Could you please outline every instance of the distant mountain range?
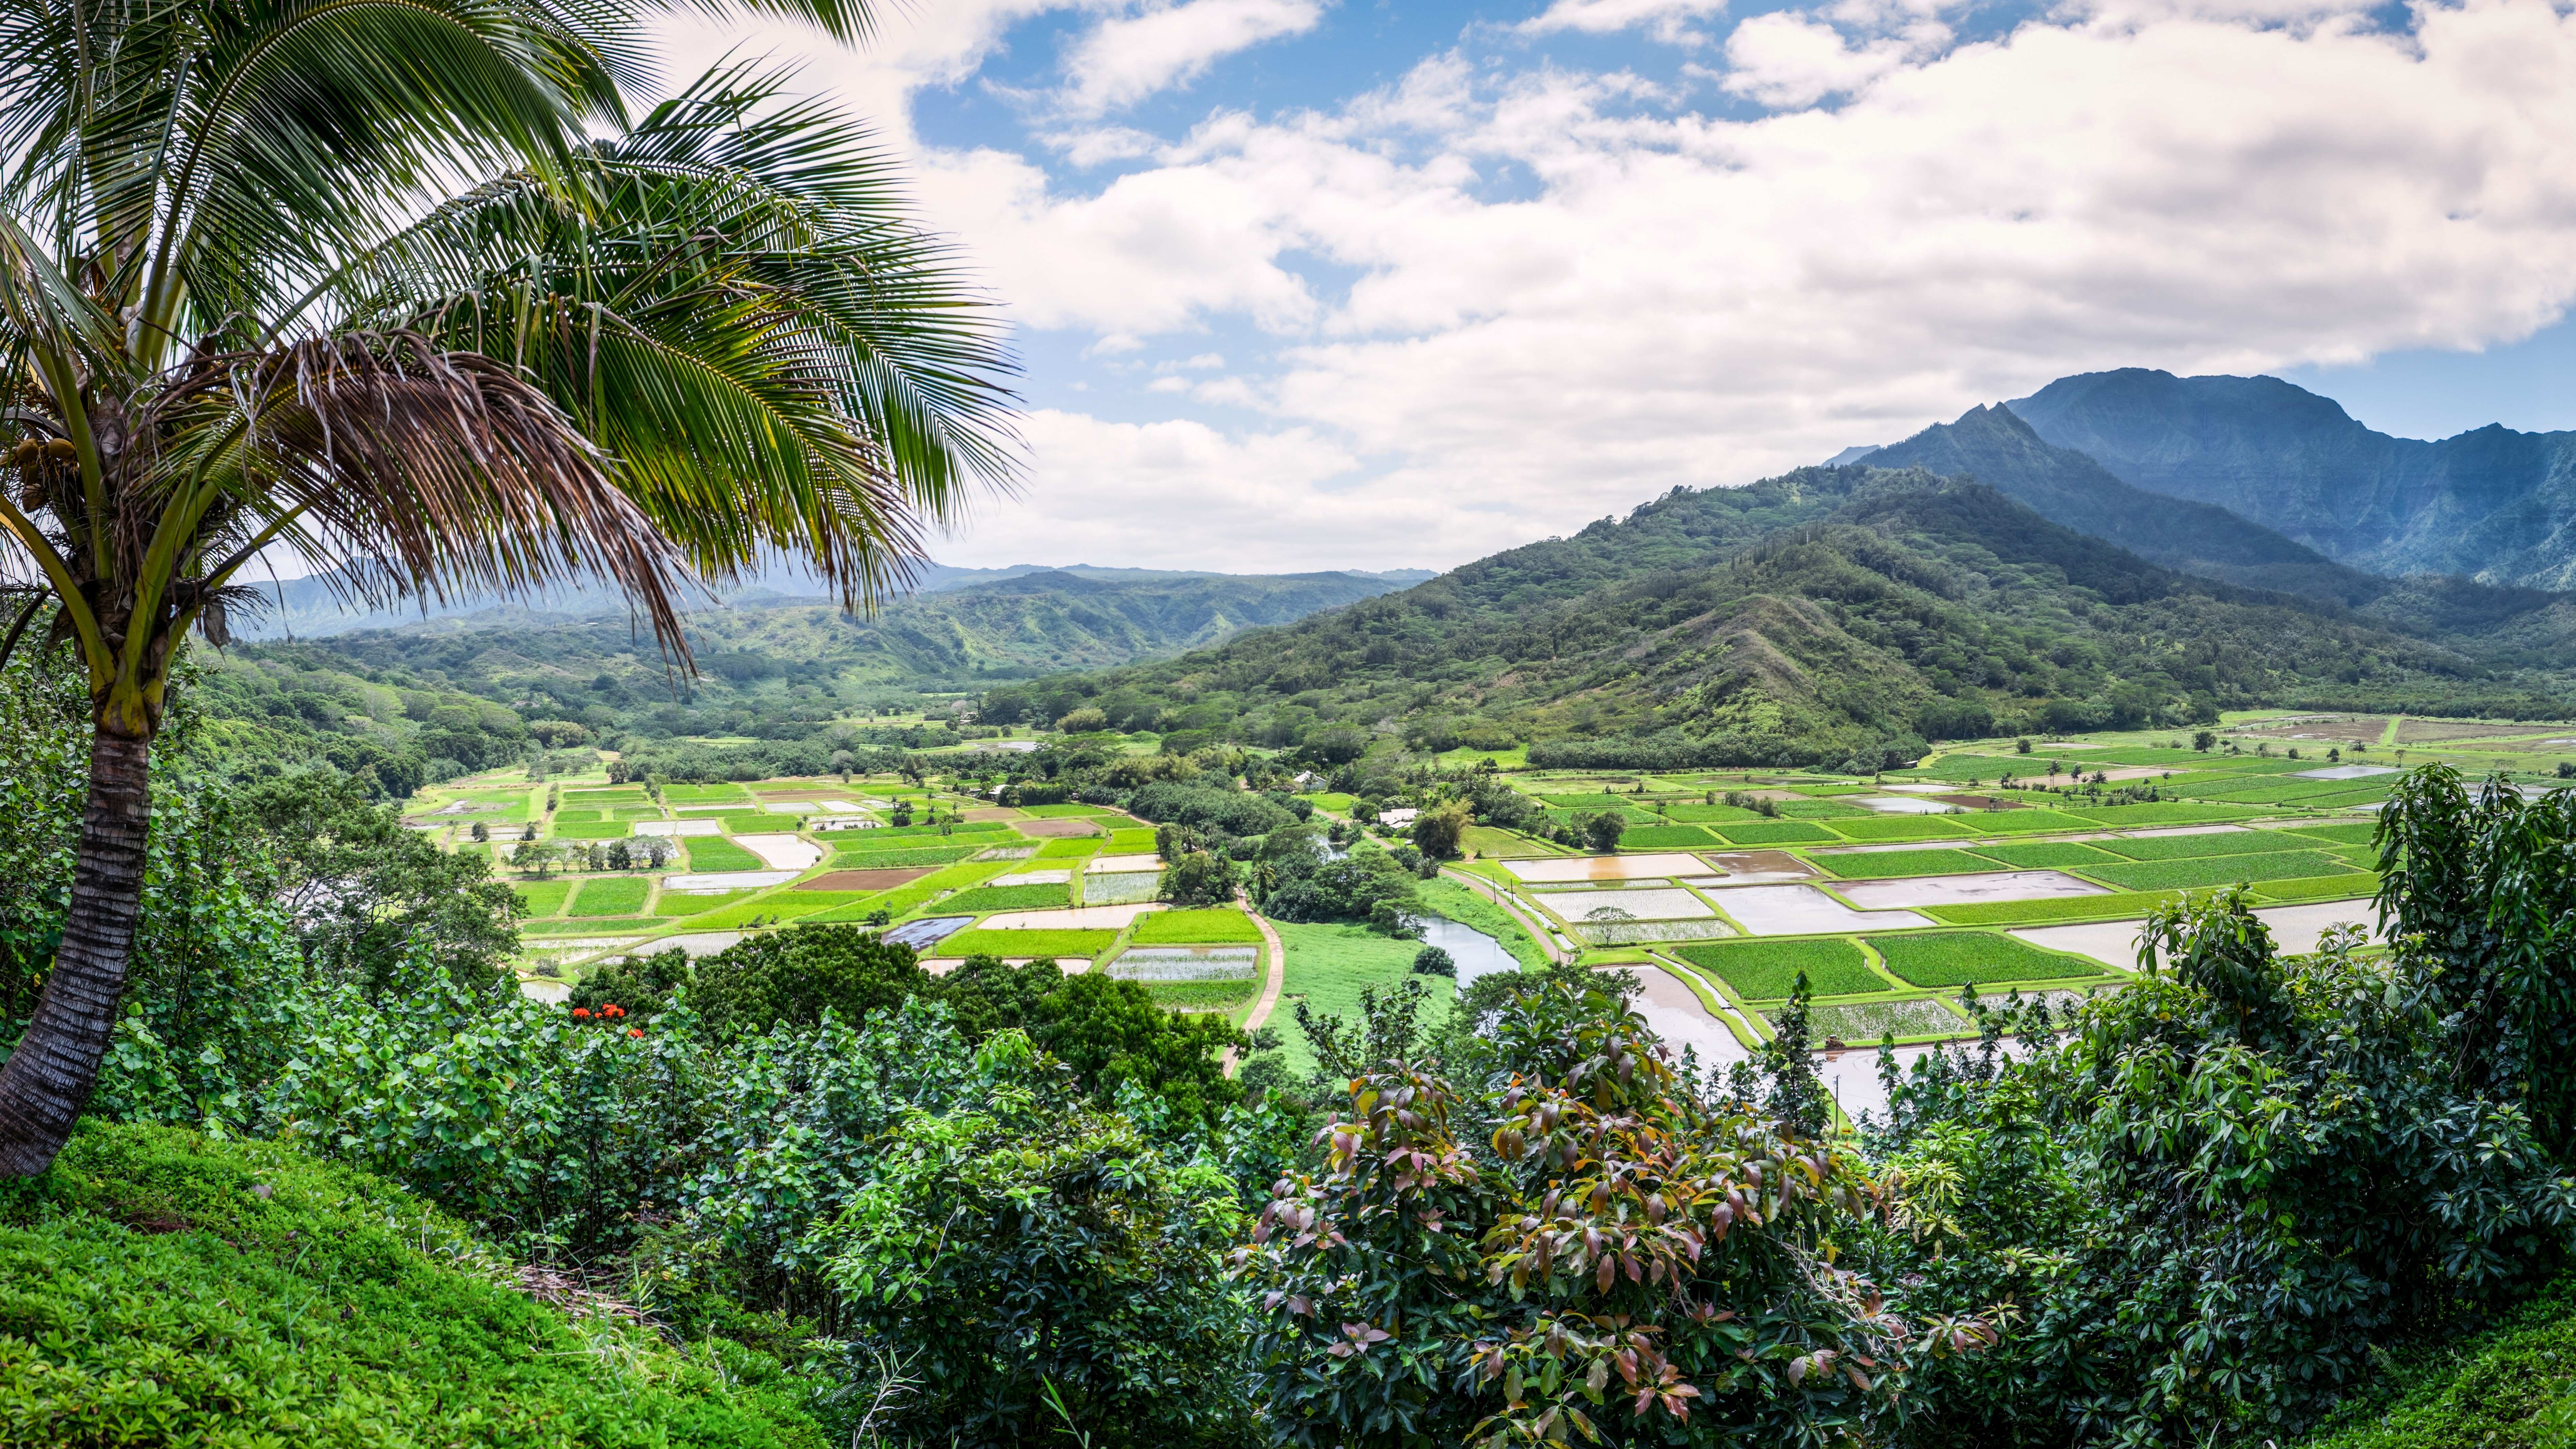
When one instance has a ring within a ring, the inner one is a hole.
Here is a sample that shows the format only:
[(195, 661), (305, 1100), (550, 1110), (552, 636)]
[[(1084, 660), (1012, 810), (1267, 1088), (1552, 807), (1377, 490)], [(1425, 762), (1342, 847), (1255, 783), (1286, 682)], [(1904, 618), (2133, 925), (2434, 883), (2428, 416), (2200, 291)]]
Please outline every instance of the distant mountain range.
[(2191, 378), (2137, 370), (2064, 379), (2023, 400), (1980, 407), (1891, 446), (1849, 448), (1824, 464), (1741, 488), (1679, 489), (1617, 520), (1482, 559), (1405, 592), (1174, 658), (1015, 688), (1010, 706), (1044, 719), (1087, 700), (1118, 720), (1189, 712), (1195, 724), (1272, 744), (1402, 733), (1416, 742), (1510, 737), (1542, 744), (1557, 763), (1744, 762), (1896, 757), (1922, 736), (2192, 720), (2256, 703), (2555, 716), (2576, 689), (2576, 575), (2576, 434), (2525, 435), (2493, 427), (2435, 444), (2393, 439), (2364, 428), (2333, 402), (2274, 379)]
[(2114, 476), (2152, 494), (2216, 505), (2336, 562), (2381, 575), (2454, 574), (2490, 584), (2564, 590), (2576, 588), (2576, 432), (2524, 433), (2493, 425), (2438, 441), (2400, 439), (2368, 429), (2329, 399), (2271, 377), (2181, 376), (2142, 368), (2066, 377), (2006, 406), (2048, 443), (2083, 453)]
[[(928, 596), (993, 584), (1017, 584), (998, 597), (1023, 598), (1051, 587), (1101, 596), (1095, 585), (1138, 586), (1132, 597), (1190, 613), (1189, 599), (1204, 599), (1208, 618), (1248, 619), (1262, 624), (1284, 622), (1280, 600), (1329, 598), (1338, 603), (1434, 578), (1433, 570), (1351, 571), (1295, 575), (1237, 575), (1200, 571), (1030, 565), (983, 569), (932, 564), (923, 567), (910, 594), (886, 604), (889, 614)], [(235, 633), (248, 640), (316, 639), (363, 630), (425, 627), (528, 629), (627, 616), (624, 597), (607, 587), (560, 589), (532, 600), (474, 596), (372, 608), (349, 601), (333, 576), (319, 575), (253, 585), (263, 603), (236, 620)], [(736, 587), (708, 595), (699, 608), (702, 615), (725, 609), (803, 604), (837, 607), (829, 589), (809, 573), (779, 565)], [(1072, 645), (1056, 663), (1103, 662), (1089, 644)], [(1183, 637), (1163, 647), (1179, 648), (1206, 641), (1191, 629)], [(1033, 586), (1024, 582), (1034, 576), (1054, 581)], [(1247, 627), (1238, 620), (1222, 627)]]
[[(734, 593), (688, 618), (689, 641), (704, 677), (690, 692), (724, 700), (744, 690), (808, 683), (830, 692), (873, 689), (974, 690), (994, 682), (1157, 659), (1380, 595), (1432, 576), (1427, 569), (1378, 574), (1239, 575), (1079, 567), (1067, 569), (940, 570), (923, 590), (860, 617), (783, 579)], [(329, 627), (295, 631), (308, 653), (374, 669), (394, 667), (493, 698), (582, 698), (587, 681), (606, 675), (646, 697), (674, 692), (649, 639), (611, 598), (577, 597), (536, 608), (511, 603), (367, 627), (382, 616), (318, 614)]]

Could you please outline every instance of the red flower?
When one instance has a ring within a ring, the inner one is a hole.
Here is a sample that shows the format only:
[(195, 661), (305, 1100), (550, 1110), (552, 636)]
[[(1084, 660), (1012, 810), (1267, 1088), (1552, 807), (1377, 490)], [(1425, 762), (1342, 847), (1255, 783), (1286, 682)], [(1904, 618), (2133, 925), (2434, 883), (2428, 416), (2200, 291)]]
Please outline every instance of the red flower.
[(630, 1037), (641, 1038), (644, 1034), (640, 1028), (630, 1028), (629, 1033)]
[(587, 1009), (581, 1008), (574, 1008), (571, 1014), (575, 1020), (587, 1020), (591, 1014)]

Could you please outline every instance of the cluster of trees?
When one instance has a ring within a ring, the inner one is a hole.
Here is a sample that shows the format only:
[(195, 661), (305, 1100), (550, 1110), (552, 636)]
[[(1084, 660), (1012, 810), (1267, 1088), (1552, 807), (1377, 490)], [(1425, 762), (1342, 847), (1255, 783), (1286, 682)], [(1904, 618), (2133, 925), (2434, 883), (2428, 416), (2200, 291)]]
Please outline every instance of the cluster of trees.
[(326, 763), (378, 799), (402, 800), (426, 784), (522, 759), (536, 746), (557, 742), (502, 705), (450, 690), (410, 687), (367, 672), (352, 672), (325, 652), (305, 646), (259, 646), (192, 662), (182, 685), (235, 769), (278, 773)]

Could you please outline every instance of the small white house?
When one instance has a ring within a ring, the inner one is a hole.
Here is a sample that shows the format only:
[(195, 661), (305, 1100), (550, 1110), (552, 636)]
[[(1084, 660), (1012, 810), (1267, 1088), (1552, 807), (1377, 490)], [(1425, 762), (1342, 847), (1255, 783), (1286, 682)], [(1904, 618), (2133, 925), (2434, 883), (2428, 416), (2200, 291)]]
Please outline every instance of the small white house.
[(1419, 816), (1419, 810), (1407, 807), (1381, 811), (1378, 816), (1378, 823), (1383, 827), (1400, 829), (1409, 826)]

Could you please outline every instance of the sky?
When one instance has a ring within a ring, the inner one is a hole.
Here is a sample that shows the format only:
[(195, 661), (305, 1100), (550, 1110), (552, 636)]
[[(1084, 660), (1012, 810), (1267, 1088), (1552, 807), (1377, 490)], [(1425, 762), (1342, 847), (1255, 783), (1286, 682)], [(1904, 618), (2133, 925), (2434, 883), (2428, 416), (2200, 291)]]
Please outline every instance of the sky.
[(854, 49), (784, 23), (676, 17), (660, 36), (667, 84), (729, 54), (796, 66), (796, 85), (862, 116), (905, 167), (919, 224), (949, 236), (1014, 331), (1024, 409), (1017, 493), (988, 496), (934, 553), (948, 565), (1090, 564), (1256, 572), (1449, 566), (1626, 511), (1675, 487), (1738, 484), (1911, 432), (2072, 373), (2124, 366), (2288, 377), (2399, 436), (2576, 427), (2576, 85), (2576, 17), (2543, 0), (2405, 6), (2312, 0), (2084, 0), (2055, 7), (1928, 0), (1492, 0), (915, 0)]

